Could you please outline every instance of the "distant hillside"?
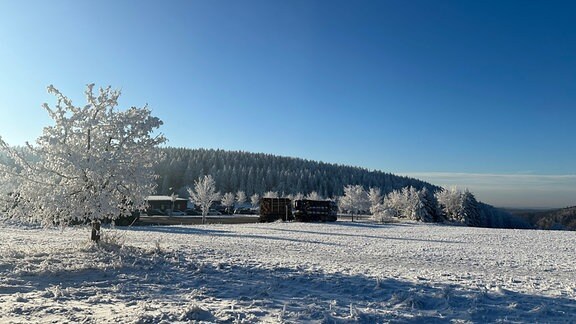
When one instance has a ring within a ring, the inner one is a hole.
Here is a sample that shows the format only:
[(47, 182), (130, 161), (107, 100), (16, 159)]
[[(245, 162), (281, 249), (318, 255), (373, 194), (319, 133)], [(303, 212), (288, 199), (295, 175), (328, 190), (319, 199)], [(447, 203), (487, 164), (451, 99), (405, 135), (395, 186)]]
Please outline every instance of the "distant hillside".
[(524, 219), (537, 228), (543, 229), (576, 230), (576, 206), (566, 208), (541, 211), (511, 210), (509, 211), (513, 214)]
[(367, 188), (372, 187), (378, 187), (385, 193), (408, 186), (412, 186), (418, 189), (425, 187), (434, 191), (440, 188), (420, 180), (396, 175), (379, 171), (372, 171), (362, 168), (306, 160), (298, 158), (276, 156), (268, 154), (208, 149), (162, 148), (165, 158), (156, 166), (156, 171), (159, 176), (158, 180), (158, 193), (167, 194), (171, 192), (170, 187), (182, 196), (187, 196), (186, 188), (193, 185), (194, 181), (200, 176), (208, 174), (213, 176), (217, 185), (217, 190), (224, 192), (236, 192), (241, 189), (249, 195), (256, 193), (262, 194), (268, 191), (276, 191), (281, 194), (294, 194), (299, 193), (306, 194), (315, 191), (324, 197), (332, 197), (342, 195), (344, 185), (362, 185)]

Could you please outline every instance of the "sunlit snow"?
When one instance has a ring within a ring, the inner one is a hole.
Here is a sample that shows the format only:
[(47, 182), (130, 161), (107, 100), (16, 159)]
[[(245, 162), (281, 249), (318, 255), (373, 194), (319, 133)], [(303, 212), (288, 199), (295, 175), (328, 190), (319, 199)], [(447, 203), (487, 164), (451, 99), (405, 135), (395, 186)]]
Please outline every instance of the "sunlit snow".
[(47, 230), (0, 224), (0, 321), (17, 323), (46, 322), (118, 323), (233, 322), (297, 323), (306, 322), (330, 323), (355, 322), (369, 323), (388, 322), (576, 322), (576, 238), (574, 232), (488, 229), (415, 223), (382, 225), (366, 223), (338, 222), (334, 223), (285, 223), (183, 226), (158, 226), (105, 229), (103, 242), (98, 247), (88, 241), (88, 229), (84, 227)]

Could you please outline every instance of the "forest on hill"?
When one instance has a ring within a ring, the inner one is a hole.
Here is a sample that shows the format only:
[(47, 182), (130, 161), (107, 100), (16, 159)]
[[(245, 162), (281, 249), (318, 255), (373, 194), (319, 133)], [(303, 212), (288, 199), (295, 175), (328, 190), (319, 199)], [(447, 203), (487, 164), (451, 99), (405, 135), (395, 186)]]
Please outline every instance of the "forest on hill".
[(576, 230), (576, 206), (566, 208), (540, 211), (522, 210), (510, 210), (511, 213), (524, 219), (535, 227), (540, 229), (565, 230)]
[[(355, 209), (371, 213), (376, 218), (385, 215), (425, 222), (454, 222), (470, 226), (516, 228), (530, 228), (529, 224), (505, 211), (477, 201), (472, 193), (455, 189), (445, 190), (437, 186), (420, 180), (378, 171), (372, 171), (362, 168), (313, 161), (297, 158), (276, 156), (268, 154), (208, 149), (162, 148), (163, 157), (156, 167), (157, 179), (157, 193), (163, 195), (176, 193), (181, 197), (189, 197), (188, 190), (200, 176), (209, 175), (215, 180), (217, 192), (233, 194), (241, 190), (249, 197), (254, 194), (261, 197), (266, 193), (273, 192), (280, 196), (307, 195), (313, 193), (317, 196), (338, 200), (340, 209), (349, 211), (341, 197), (353, 194), (353, 187), (363, 187), (359, 195), (366, 195), (362, 207), (354, 206)], [(345, 193), (345, 188), (352, 191)], [(375, 200), (371, 204), (367, 200)]]
[(242, 190), (249, 196), (256, 193), (261, 195), (266, 192), (272, 191), (287, 195), (301, 193), (305, 195), (314, 191), (323, 197), (334, 197), (342, 195), (344, 186), (349, 185), (361, 185), (367, 188), (378, 188), (385, 193), (411, 186), (417, 189), (427, 188), (433, 191), (438, 191), (438, 187), (420, 180), (378, 171), (373, 171), (363, 168), (312, 161), (298, 158), (276, 156), (269, 154), (209, 149), (162, 148), (163, 158), (154, 171), (159, 175), (157, 182), (157, 194), (166, 194), (177, 193), (184, 198), (188, 196), (186, 189), (193, 186), (195, 180), (204, 175), (210, 175), (215, 179), (217, 190), (223, 193)]

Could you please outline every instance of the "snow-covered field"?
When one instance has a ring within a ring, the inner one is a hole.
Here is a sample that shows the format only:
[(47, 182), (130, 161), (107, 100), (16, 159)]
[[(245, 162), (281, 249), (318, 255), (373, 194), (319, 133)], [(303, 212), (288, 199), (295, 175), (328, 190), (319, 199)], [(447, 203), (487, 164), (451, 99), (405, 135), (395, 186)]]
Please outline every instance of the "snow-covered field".
[(576, 232), (484, 229), (423, 224), (379, 224), (338, 222), (324, 224), (288, 223), (221, 225), (131, 227), (105, 231), (104, 243), (97, 247), (88, 241), (88, 229), (84, 227), (49, 230), (0, 225), (0, 323), (115, 323), (234, 322), (300, 323), (305, 322), (331, 323), (352, 322), (377, 323), (437, 322), (478, 323), (490, 322), (563, 323), (576, 322)]

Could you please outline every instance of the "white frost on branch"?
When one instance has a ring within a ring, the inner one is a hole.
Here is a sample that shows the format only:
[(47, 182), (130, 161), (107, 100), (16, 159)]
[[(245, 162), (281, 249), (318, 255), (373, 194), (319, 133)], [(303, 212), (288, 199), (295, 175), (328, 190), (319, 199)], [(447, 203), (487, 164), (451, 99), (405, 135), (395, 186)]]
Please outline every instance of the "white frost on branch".
[(221, 197), (220, 193), (215, 190), (216, 186), (215, 181), (210, 174), (202, 177), (195, 181), (194, 188), (189, 188), (187, 189), (190, 196), (190, 201), (197, 205), (199, 205), (202, 211), (202, 223), (205, 224), (206, 222), (206, 217), (213, 202), (217, 200)]
[(236, 198), (234, 194), (230, 192), (226, 193), (222, 196), (221, 204), (226, 207), (226, 210), (229, 214), (231, 211), (231, 207), (233, 207), (235, 202), (235, 198)]
[(344, 212), (348, 212), (354, 214), (358, 214), (361, 212), (367, 212), (370, 208), (370, 204), (368, 194), (361, 185), (348, 185), (344, 187), (344, 196), (341, 197), (339, 201), (339, 206), (340, 210)]
[(114, 219), (130, 215), (132, 211), (145, 208), (145, 198), (153, 192), (155, 176), (152, 168), (157, 160), (155, 148), (166, 141), (163, 135), (152, 135), (162, 124), (162, 120), (152, 116), (147, 106), (140, 108), (132, 107), (123, 111), (117, 109), (120, 91), (101, 87), (95, 94), (94, 84), (89, 84), (85, 92), (87, 104), (83, 106), (74, 106), (71, 100), (50, 84), (47, 91), (57, 98), (56, 106), (42, 105), (55, 124), (44, 128), (43, 132), (34, 145), (27, 143), (25, 150), (16, 150), (0, 138), (0, 148), (8, 157), (11, 163), (0, 163), (0, 181), (14, 184), (10, 194), (10, 206), (5, 207), (8, 218), (16, 218), (46, 225), (64, 224), (92, 220)]
[(267, 191), (263, 196), (263, 198), (279, 198), (279, 196), (278, 192), (274, 191)]
[(251, 205), (255, 208), (257, 208), (259, 206), (260, 202), (260, 196), (256, 193), (250, 197), (250, 199)]
[(241, 190), (239, 190), (236, 194), (236, 203), (240, 206), (246, 203), (247, 197), (245, 191)]

